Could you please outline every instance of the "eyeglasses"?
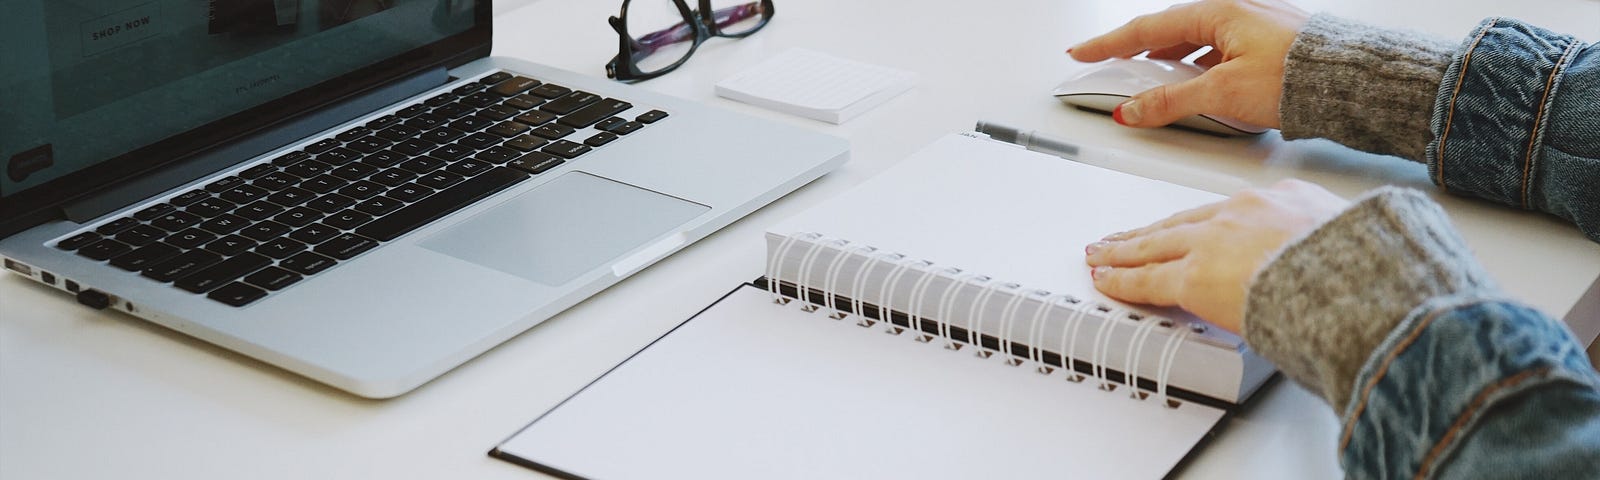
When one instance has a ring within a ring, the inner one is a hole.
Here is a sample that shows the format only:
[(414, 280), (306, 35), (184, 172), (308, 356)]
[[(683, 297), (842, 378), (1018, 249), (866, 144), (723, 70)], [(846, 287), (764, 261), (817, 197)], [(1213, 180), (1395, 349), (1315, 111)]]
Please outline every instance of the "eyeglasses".
[[(658, 77), (679, 67), (692, 55), (701, 43), (712, 37), (741, 38), (754, 33), (764, 27), (771, 18), (774, 11), (772, 0), (736, 3), (740, 0), (698, 0), (698, 9), (691, 9), (685, 0), (644, 0), (630, 8), (631, 0), (624, 0), (620, 15), (609, 19), (611, 25), (619, 35), (619, 53), (606, 66), (607, 77), (630, 83)], [(629, 32), (647, 32), (635, 36)]]

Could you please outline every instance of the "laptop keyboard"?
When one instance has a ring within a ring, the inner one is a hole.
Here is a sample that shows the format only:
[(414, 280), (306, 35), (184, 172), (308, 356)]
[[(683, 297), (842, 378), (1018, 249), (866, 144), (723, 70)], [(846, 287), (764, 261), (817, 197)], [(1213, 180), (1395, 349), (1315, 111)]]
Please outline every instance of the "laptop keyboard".
[(651, 110), (640, 113), (631, 103), (503, 72), (496, 72), (272, 159), (61, 240), (55, 246), (235, 307), (247, 305), (511, 186), (545, 172), (669, 116), (665, 111)]

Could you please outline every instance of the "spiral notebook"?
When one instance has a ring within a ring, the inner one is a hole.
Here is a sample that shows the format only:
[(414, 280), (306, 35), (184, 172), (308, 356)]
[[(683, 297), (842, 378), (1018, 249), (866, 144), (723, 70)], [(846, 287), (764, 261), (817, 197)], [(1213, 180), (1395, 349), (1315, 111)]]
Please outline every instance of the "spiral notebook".
[(1242, 340), (1180, 312), (1122, 304), (1098, 294), (1089, 282), (1081, 247), (1108, 233), (1144, 225), (1176, 211), (1219, 199), (1217, 195), (1032, 152), (976, 134), (946, 136), (859, 187), (767, 230), (765, 276), (732, 291), (494, 448), (491, 455), (550, 474), (571, 478), (1161, 478), (1167, 476), (1274, 373), (1271, 366), (1244, 347)]

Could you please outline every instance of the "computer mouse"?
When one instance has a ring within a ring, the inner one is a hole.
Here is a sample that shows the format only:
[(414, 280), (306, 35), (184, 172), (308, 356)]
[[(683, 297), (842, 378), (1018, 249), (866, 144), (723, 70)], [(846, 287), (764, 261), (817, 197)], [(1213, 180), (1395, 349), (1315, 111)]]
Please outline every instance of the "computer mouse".
[[(1108, 114), (1117, 106), (1136, 94), (1160, 85), (1185, 81), (1204, 73), (1204, 67), (1180, 61), (1133, 58), (1129, 59), (1113, 59), (1094, 66), (1062, 82), (1053, 91), (1054, 96), (1068, 105)], [(1228, 136), (1263, 134), (1268, 128), (1229, 118), (1210, 115), (1198, 115), (1180, 119), (1172, 125)]]

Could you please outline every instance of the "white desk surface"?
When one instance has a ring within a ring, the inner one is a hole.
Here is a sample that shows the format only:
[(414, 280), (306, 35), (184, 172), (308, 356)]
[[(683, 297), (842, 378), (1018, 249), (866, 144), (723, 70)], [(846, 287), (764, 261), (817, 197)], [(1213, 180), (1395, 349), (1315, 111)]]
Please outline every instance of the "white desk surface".
[[(514, 339), (411, 394), (385, 402), (359, 399), (127, 316), (81, 308), (66, 296), (6, 274), (0, 285), (0, 479), (83, 478), (539, 478), (540, 474), (485, 456), (488, 449), (601, 373), (738, 284), (760, 274), (763, 228), (867, 178), (940, 135), (971, 128), (976, 119), (993, 120), (1146, 155), (1162, 168), (1137, 172), (1185, 183), (1198, 168), (1260, 186), (1290, 175), (1317, 181), (1346, 196), (1385, 182), (1430, 188), (1423, 167), (1393, 159), (1360, 154), (1320, 141), (1285, 144), (1275, 133), (1256, 138), (1225, 139), (1169, 130), (1137, 131), (1116, 126), (1104, 117), (1064, 108), (1046, 93), (1077, 67), (1061, 53), (1067, 46), (1165, 4), (1157, 1), (1081, 2), (1022, 0), (1012, 2), (777, 0), (778, 16), (766, 30), (744, 40), (713, 39), (681, 70), (641, 86), (849, 138), (854, 156), (847, 166)], [(918, 88), (840, 127), (789, 117), (713, 97), (713, 82), (790, 47), (804, 47), (921, 73)], [(1567, 316), (1600, 271), (1600, 249), (1555, 220), (1451, 197), (1441, 198), (1471, 243), (1510, 292), (1560, 316)], [(1281, 381), (1234, 421), (1182, 474), (1187, 478), (1334, 478), (1340, 475), (1334, 456), (1337, 427), (1332, 412), (1307, 392)], [(604, 19), (615, 14), (620, 1), (536, 0), (497, 17), (496, 51), (598, 76), (617, 45)], [(1301, 4), (1368, 21), (1460, 38), (1485, 15), (1509, 14), (1592, 41), (1600, 37), (1600, 1), (1542, 0), (1533, 2), (1322, 0)], [(1555, 255), (1530, 256), (1514, 249), (1511, 238), (1530, 228)]]

